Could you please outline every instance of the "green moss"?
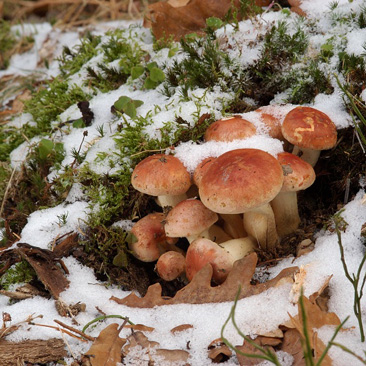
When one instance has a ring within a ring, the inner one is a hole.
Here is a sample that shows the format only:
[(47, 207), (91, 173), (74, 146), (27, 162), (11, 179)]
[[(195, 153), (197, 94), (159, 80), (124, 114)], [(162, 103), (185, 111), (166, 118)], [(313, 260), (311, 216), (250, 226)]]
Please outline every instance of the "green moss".
[(74, 74), (79, 71), (84, 64), (92, 58), (98, 54), (97, 47), (101, 41), (101, 36), (95, 36), (89, 33), (85, 37), (81, 39), (81, 43), (72, 49), (66, 46), (63, 49), (62, 55), (57, 59), (60, 63), (60, 70), (63, 76), (66, 76)]
[(10, 58), (15, 52), (19, 53), (23, 53), (31, 48), (34, 42), (34, 38), (31, 36), (18, 36), (11, 30), (11, 26), (10, 22), (0, 19), (0, 70), (6, 69), (9, 65)]
[(0, 282), (1, 287), (5, 290), (10, 290), (13, 285), (21, 284), (30, 282), (36, 275), (33, 269), (29, 264), (29, 263), (25, 261), (20, 262), (15, 264), (6, 271), (5, 274), (1, 277)]
[(2, 142), (0, 145), (0, 161), (4, 162), (9, 160), (9, 156), (12, 150), (19, 146), (23, 142), (32, 138), (40, 133), (39, 129), (35, 126), (32, 126), (28, 124), (24, 124), (21, 128), (18, 128), (11, 126), (4, 125), (0, 126), (0, 141)]
[[(103, 63), (98, 63), (96, 68), (89, 66), (87, 68), (88, 76), (84, 83), (86, 85), (104, 92), (116, 89), (127, 81), (131, 74), (133, 67), (139, 64), (143, 61), (147, 54), (136, 41), (126, 38), (118, 32), (118, 35), (112, 35), (108, 42), (104, 43), (101, 47), (103, 51)], [(118, 67), (107, 65), (115, 60), (119, 60)]]
[(51, 130), (51, 122), (56, 120), (59, 115), (72, 105), (81, 101), (91, 100), (91, 95), (84, 92), (81, 88), (76, 85), (70, 85), (67, 81), (58, 77), (47, 83), (46, 87), (42, 87), (33, 95), (32, 99), (25, 102), (25, 112), (31, 113), (40, 131), (45, 132)]
[(6, 21), (1, 19), (0, 22), (0, 70), (6, 69), (9, 65), (9, 61), (10, 51), (14, 45), (16, 41), (15, 37), (12, 33), (10, 29), (10, 23)]

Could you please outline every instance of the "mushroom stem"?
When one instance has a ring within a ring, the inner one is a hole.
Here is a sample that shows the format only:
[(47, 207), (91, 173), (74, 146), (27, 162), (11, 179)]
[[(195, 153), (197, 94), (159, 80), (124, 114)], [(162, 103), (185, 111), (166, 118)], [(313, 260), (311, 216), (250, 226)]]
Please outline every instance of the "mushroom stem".
[(260, 248), (268, 252), (274, 250), (279, 239), (276, 229), (276, 225), (273, 211), (269, 203), (268, 203), (244, 213), (243, 221), (246, 232), (250, 235), (255, 238)]
[(286, 192), (281, 192), (272, 200), (271, 205), (275, 216), (277, 232), (280, 237), (287, 235), (295, 231), (298, 227), (300, 223), (300, 219), (298, 210), (297, 199), (297, 191), (288, 191)]
[(231, 258), (233, 263), (237, 260), (238, 260), (242, 258), (251, 252), (253, 252), (256, 247), (256, 242), (254, 238), (250, 236), (239, 238), (229, 240), (218, 245), (221, 247), (229, 254)]
[(239, 214), (220, 214), (220, 216), (224, 221), (224, 229), (228, 234), (234, 238), (242, 238), (246, 236), (247, 236), (247, 234), (244, 229), (242, 216)]
[(185, 194), (175, 195), (161, 195), (157, 197), (157, 202), (159, 206), (164, 207), (174, 207), (180, 202), (186, 199), (187, 199), (187, 195), (184, 193)]
[(216, 225), (213, 225), (201, 232), (200, 234), (187, 236), (186, 238), (191, 244), (195, 239), (200, 238), (205, 238), (210, 240), (213, 241), (218, 244), (229, 240), (233, 239), (231, 236), (220, 227)]
[(321, 150), (314, 150), (312, 149), (295, 146), (294, 147), (292, 153), (295, 155), (299, 156), (300, 158), (308, 163), (313, 167), (315, 166), (319, 158)]

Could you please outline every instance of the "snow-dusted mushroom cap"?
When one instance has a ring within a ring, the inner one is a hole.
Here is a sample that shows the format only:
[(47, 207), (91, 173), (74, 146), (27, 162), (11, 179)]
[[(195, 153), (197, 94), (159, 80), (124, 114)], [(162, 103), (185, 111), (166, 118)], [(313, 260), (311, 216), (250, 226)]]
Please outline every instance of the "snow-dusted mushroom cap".
[(200, 162), (194, 171), (193, 176), (193, 183), (198, 187), (203, 176), (207, 170), (209, 166), (216, 158), (214, 157), (207, 157), (209, 158), (205, 158), (201, 163)]
[(223, 282), (233, 267), (233, 262), (229, 254), (215, 242), (205, 238), (198, 238), (192, 242), (188, 248), (186, 255), (186, 275), (189, 281), (193, 280), (194, 275), (207, 264), (210, 263), (213, 269), (213, 274), (212, 279), (219, 284)]
[(233, 116), (235, 117), (224, 118), (213, 123), (208, 127), (203, 138), (207, 141), (221, 141), (228, 142), (232, 141), (236, 139), (245, 139), (250, 137), (256, 134), (256, 127), (250, 122), (244, 119), (239, 116)]
[(160, 154), (156, 154), (146, 158), (137, 164), (132, 174), (131, 181), (133, 187), (139, 191), (153, 196), (168, 195), (179, 195), (185, 193), (191, 185), (191, 181), (190, 174), (179, 159), (171, 155)]
[(285, 118), (282, 125), (282, 133), (286, 140), (295, 145), (301, 148), (305, 148), (315, 150), (323, 150), (330, 149), (335, 146), (337, 139), (337, 130), (335, 125), (331, 119), (324, 113), (316, 109), (309, 107), (304, 107), (300, 106), (295, 108), (288, 113)]
[(174, 251), (169, 251), (162, 254), (159, 258), (156, 264), (155, 268), (158, 274), (163, 280), (168, 281), (172, 281), (177, 278), (185, 272), (185, 263), (186, 261), (184, 255), (178, 252)]
[(284, 179), (283, 186), (281, 190), (283, 192), (293, 191), (297, 191), (306, 189), (314, 183), (316, 177), (315, 172), (312, 166), (297, 156), (290, 153), (284, 152), (279, 154), (278, 154), (277, 158), (283, 169)]
[(202, 232), (214, 224), (218, 219), (218, 215), (214, 212), (204, 206), (202, 202), (196, 199), (188, 199), (179, 203), (172, 209), (170, 211), (166, 217), (165, 222), (165, 227), (164, 227), (166, 235), (173, 237), (186, 237), (200, 234)]
[(276, 158), (266, 152), (256, 149), (238, 149), (227, 152), (220, 156), (212, 163), (202, 179), (199, 189), (199, 193), (203, 204), (214, 212), (223, 213), (241, 213), (258, 207), (270, 201), (280, 192), (283, 182), (283, 175), (282, 168)]
[(131, 230), (129, 237), (127, 240), (129, 248), (135, 257), (144, 262), (152, 262), (158, 259), (164, 250), (164, 245), (166, 242), (166, 237), (163, 225), (164, 215), (163, 213), (152, 213), (144, 217), (137, 222), (135, 224)]
[(260, 115), (261, 120), (265, 125), (268, 129), (268, 134), (272, 137), (281, 140), (285, 139), (282, 134), (281, 128), (283, 117), (281, 119), (284, 108), (278, 105), (274, 106), (275, 105), (269, 105), (267, 106), (263, 106), (258, 109), (254, 111)]

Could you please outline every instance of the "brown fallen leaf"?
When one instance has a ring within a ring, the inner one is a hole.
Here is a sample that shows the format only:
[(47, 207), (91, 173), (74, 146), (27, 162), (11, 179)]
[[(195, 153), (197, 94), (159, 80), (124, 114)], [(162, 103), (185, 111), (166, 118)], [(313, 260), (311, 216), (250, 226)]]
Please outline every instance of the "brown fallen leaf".
[[(243, 355), (238, 352), (236, 354), (238, 359), (239, 365), (242, 366), (252, 366), (257, 365), (263, 362), (263, 359), (257, 358), (248, 357)], [(261, 351), (259, 350), (253, 345), (248, 342), (244, 341), (243, 345), (236, 346), (236, 349), (243, 353), (253, 355), (263, 355)], [(271, 351), (275, 354), (275, 351), (273, 347), (261, 344), (262, 339), (259, 337), (255, 338), (257, 339), (253, 339), (253, 343), (254, 342), (260, 346)]]
[[(159, 2), (148, 5), (149, 12), (144, 22), (144, 26), (151, 26), (152, 32), (157, 39), (164, 37), (173, 36), (175, 40), (179, 40), (186, 35), (194, 32), (201, 33), (206, 26), (206, 19), (210, 17), (224, 18), (231, 8), (240, 9), (240, 0), (223, 0), (219, 1), (213, 0), (190, 0), (187, 4), (182, 6), (184, 2), (176, 0), (172, 3), (168, 2)], [(269, 5), (270, 0), (257, 0), (254, 2), (260, 6)]]
[[(323, 326), (328, 325), (339, 326), (341, 323), (339, 317), (334, 313), (328, 313), (321, 310), (317, 304), (313, 304), (309, 299), (304, 296), (302, 298), (303, 300), (304, 310), (306, 314), (308, 335), (313, 352), (315, 362), (317, 362), (325, 348), (324, 343), (318, 338), (316, 329), (320, 328)], [(304, 332), (304, 327), (303, 323), (302, 310), (300, 304), (298, 304), (298, 315), (294, 317), (290, 316), (291, 321), (303, 340), (305, 339)], [(332, 366), (332, 359), (327, 354), (322, 361), (322, 366)]]
[(174, 334), (188, 329), (192, 329), (193, 327), (193, 325), (189, 324), (184, 324), (177, 326), (171, 329), (170, 332)]
[(322, 311), (327, 312), (328, 312), (328, 301), (330, 297), (329, 294), (329, 283), (333, 275), (329, 275), (319, 290), (312, 294), (309, 298), (309, 299), (312, 303), (316, 303)]
[(252, 253), (235, 262), (233, 268), (224, 282), (220, 285), (215, 287), (211, 286), (212, 268), (209, 263), (199, 271), (194, 277), (190, 283), (177, 292), (173, 298), (162, 297), (161, 293), (162, 291), (161, 285), (157, 283), (149, 287), (146, 295), (142, 298), (133, 293), (121, 299), (112, 296), (111, 300), (123, 305), (142, 308), (151, 308), (157, 305), (179, 304), (184, 303), (197, 304), (230, 301), (234, 300), (240, 287), (239, 299), (258, 294), (268, 289), (277, 285), (288, 278), (292, 278), (299, 268), (293, 267), (285, 269), (279, 273), (276, 277), (264, 283), (255, 284), (251, 284), (251, 280), (255, 271), (257, 262), (257, 257), (256, 253)]
[(101, 331), (99, 335), (92, 345), (90, 349), (85, 353), (85, 356), (90, 356), (91, 366), (116, 366), (117, 362), (121, 362), (121, 353), (123, 345), (126, 343), (126, 339), (118, 337), (121, 329), (117, 323), (111, 324)]
[(54, 244), (53, 251), (54, 255), (59, 258), (67, 256), (76, 248), (79, 242), (79, 237), (78, 233), (71, 232), (61, 237), (56, 239)]
[(295, 329), (289, 329), (284, 333), (284, 337), (282, 345), (281, 350), (288, 353), (293, 356), (293, 365), (291, 366), (303, 366), (307, 365), (305, 363), (301, 341), (301, 336), (299, 332)]
[(155, 328), (143, 325), (144, 324), (127, 324), (123, 327), (133, 329), (135, 331), (140, 331), (151, 332), (155, 330)]
[(221, 338), (218, 338), (211, 342), (209, 346), (208, 347), (208, 357), (213, 361), (211, 362), (218, 363), (224, 362), (226, 361), (231, 357), (232, 353), (229, 347), (223, 342)]
[(167, 3), (168, 3), (173, 7), (177, 8), (178, 7), (186, 6), (190, 1), (191, 0), (168, 0)]
[(0, 294), (2, 294), (12, 299), (19, 300), (21, 300), (34, 297), (34, 296), (38, 296), (49, 297), (48, 293), (44, 291), (42, 291), (33, 286), (28, 283), (24, 285), (19, 287), (14, 291), (12, 291), (0, 290)]
[(61, 292), (65, 290), (69, 285), (69, 282), (65, 275), (68, 271), (62, 260), (55, 255), (52, 251), (35, 247), (25, 243), (18, 243), (16, 248), (0, 251), (0, 277), (14, 264), (24, 260), (28, 262), (34, 270), (39, 280), (42, 282), (46, 289), (55, 299), (58, 299)]
[(130, 343), (123, 347), (123, 354), (125, 358), (135, 347), (140, 347), (147, 352), (145, 352), (147, 356), (149, 361), (149, 365), (159, 365), (160, 362), (162, 362), (173, 365), (179, 362), (180, 365), (184, 361), (186, 366), (190, 364), (186, 363), (189, 357), (189, 352), (182, 350), (174, 350), (162, 349), (158, 348), (159, 343), (154, 341), (150, 341), (141, 331), (133, 331), (131, 335), (126, 340)]
[[(59, 298), (60, 293), (64, 291), (69, 286), (69, 282), (61, 268), (57, 265), (61, 260), (55, 257), (55, 256), (51, 251), (34, 247), (24, 243), (18, 243), (18, 252), (22, 258), (28, 262), (36, 272), (38, 278), (55, 299)], [(61, 266), (65, 269), (62, 262)]]

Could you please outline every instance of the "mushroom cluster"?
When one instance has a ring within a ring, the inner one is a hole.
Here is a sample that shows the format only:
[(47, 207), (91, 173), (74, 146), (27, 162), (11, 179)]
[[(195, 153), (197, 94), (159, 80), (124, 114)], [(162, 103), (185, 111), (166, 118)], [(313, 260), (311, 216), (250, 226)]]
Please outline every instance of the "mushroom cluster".
[[(276, 157), (262, 150), (254, 148), (244, 148), (228, 151), (217, 157), (209, 157), (200, 162), (191, 176), (181, 161), (173, 155), (157, 154), (148, 157), (137, 164), (132, 174), (131, 183), (136, 190), (154, 196), (164, 212), (152, 213), (136, 222), (130, 233), (128, 242), (131, 253), (142, 261), (156, 262), (156, 271), (163, 280), (170, 281), (179, 277), (190, 281), (201, 268), (209, 263), (213, 269), (213, 281), (219, 285), (225, 280), (235, 261), (258, 249), (275, 255), (280, 239), (296, 231), (301, 221), (297, 206), (297, 192), (308, 188), (315, 180), (314, 168), (321, 150), (330, 149), (336, 144), (337, 138), (336, 126), (325, 113), (309, 107), (295, 107), (279, 118), (280, 113), (274, 113), (282, 106), (269, 106), (258, 109), (255, 113), (266, 127), (269, 136), (282, 141), (285, 150)], [(205, 141), (230, 141), (249, 138), (258, 133), (256, 125), (238, 115), (216, 121), (207, 129), (204, 137)], [(189, 247), (185, 250), (181, 249), (177, 242), (184, 240)]]

